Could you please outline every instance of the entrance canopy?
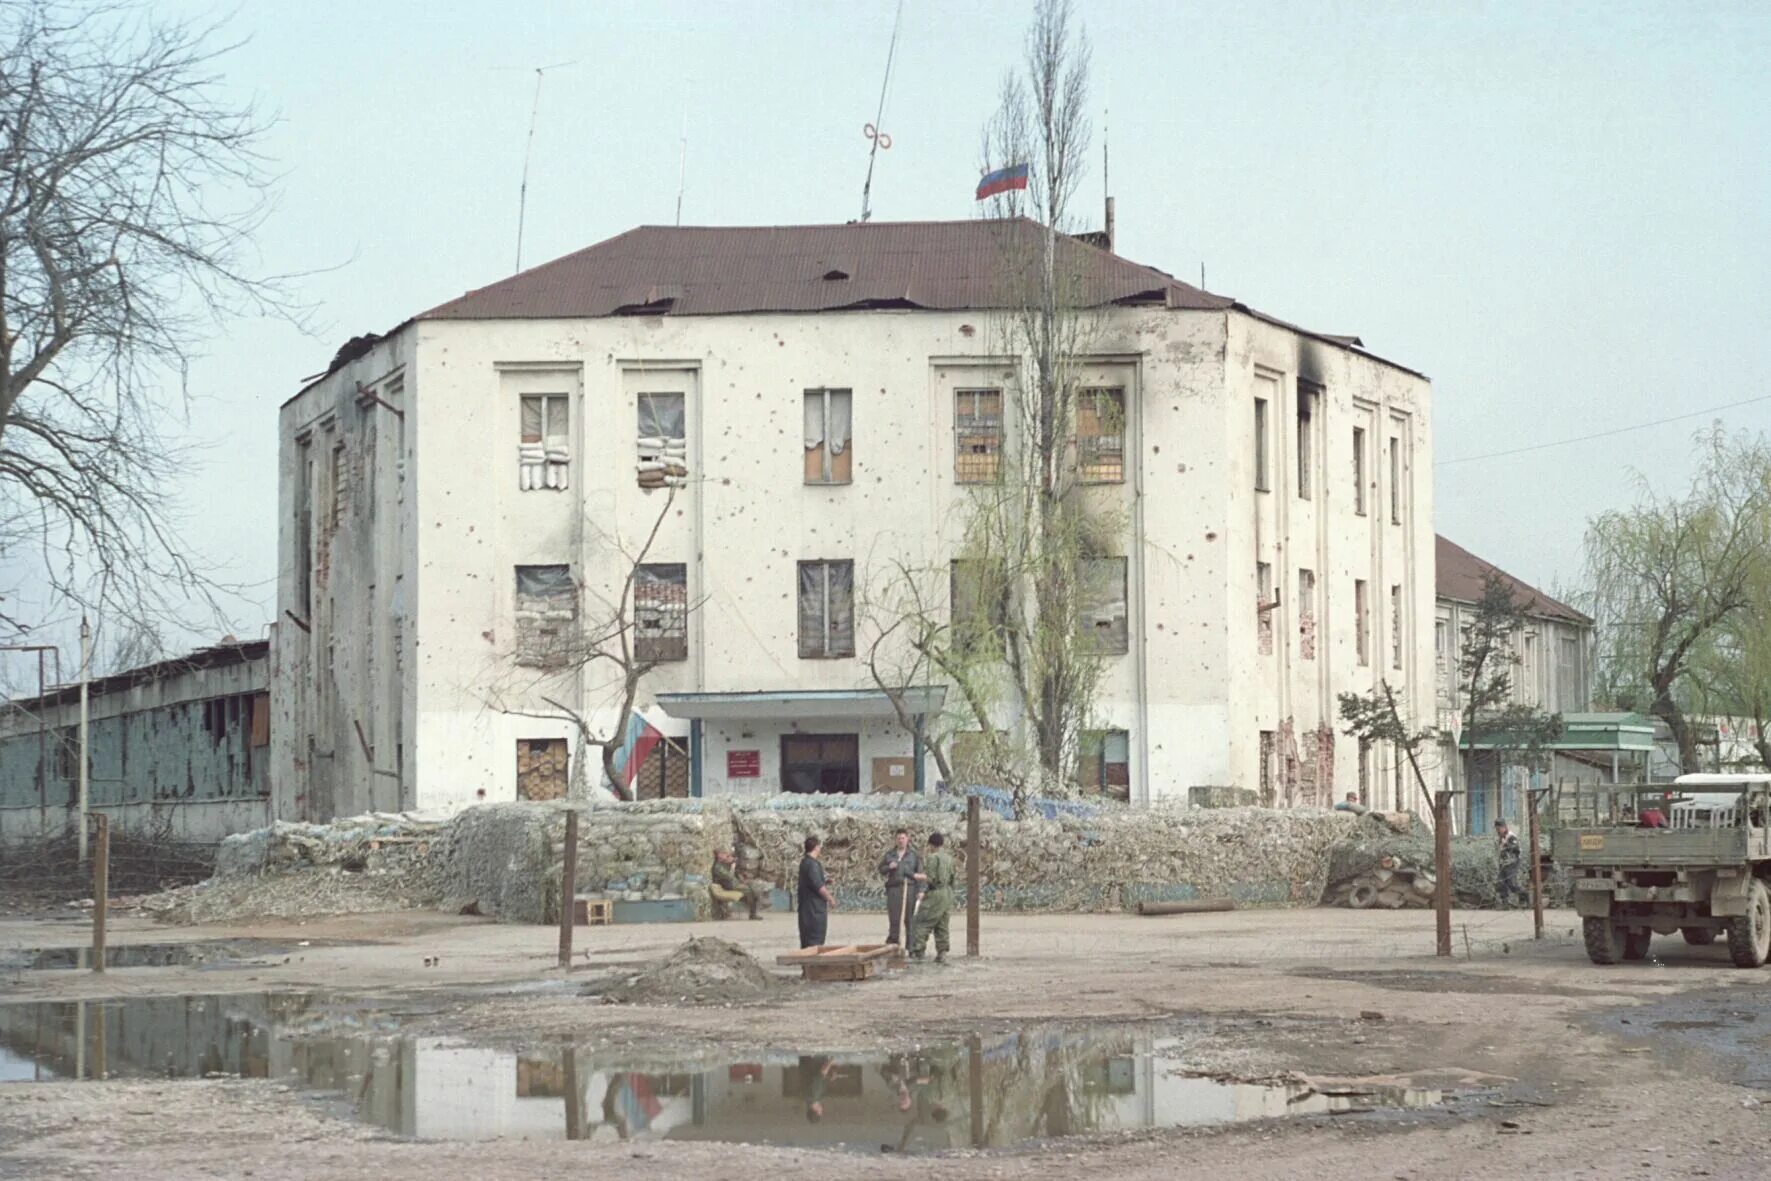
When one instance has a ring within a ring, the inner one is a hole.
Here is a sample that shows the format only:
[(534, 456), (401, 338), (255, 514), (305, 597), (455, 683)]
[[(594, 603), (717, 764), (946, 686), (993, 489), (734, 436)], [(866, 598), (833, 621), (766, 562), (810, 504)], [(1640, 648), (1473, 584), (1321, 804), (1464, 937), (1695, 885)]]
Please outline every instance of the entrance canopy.
[(899, 697), (905, 713), (914, 716), (940, 713), (946, 694), (945, 686), (919, 686), (888, 693), (879, 689), (728, 692), (662, 693), (655, 695), (658, 706), (671, 717), (693, 720), (753, 720), (774, 719), (798, 721), (817, 719), (896, 718), (892, 695)]
[[(1601, 752), (1648, 753), (1654, 751), (1654, 731), (1652, 720), (1638, 713), (1571, 713), (1563, 715), (1564, 732), (1558, 739), (1545, 745), (1547, 750), (1568, 752)], [(1518, 745), (1517, 739), (1503, 733), (1472, 741), (1466, 737), (1461, 746), (1467, 750), (1510, 749)]]

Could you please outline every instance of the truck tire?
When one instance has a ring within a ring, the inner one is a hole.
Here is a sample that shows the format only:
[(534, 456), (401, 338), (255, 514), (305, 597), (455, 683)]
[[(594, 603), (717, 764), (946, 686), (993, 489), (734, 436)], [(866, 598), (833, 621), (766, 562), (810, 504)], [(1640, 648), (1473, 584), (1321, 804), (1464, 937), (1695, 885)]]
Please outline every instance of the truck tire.
[(1369, 883), (1362, 883), (1353, 887), (1347, 898), (1347, 905), (1354, 909), (1365, 909), (1370, 908), (1377, 902), (1380, 890), (1377, 886)]
[(1623, 958), (1625, 941), (1623, 928), (1615, 925), (1606, 917), (1585, 917), (1583, 921), (1583, 933), (1585, 946), (1590, 959), (1594, 964), (1607, 965), (1614, 964)]
[(1650, 929), (1645, 928), (1638, 930), (1627, 930), (1624, 936), (1624, 945), (1623, 958), (1628, 961), (1639, 961), (1647, 958), (1653, 933)]
[(1756, 968), (1764, 965), (1771, 956), (1771, 892), (1764, 881), (1755, 879), (1749, 887), (1745, 914), (1731, 918), (1728, 928), (1728, 943), (1732, 961), (1737, 967)]
[(1708, 927), (1686, 927), (1680, 929), (1685, 941), (1692, 946), (1706, 946), (1711, 945), (1715, 942), (1717, 933), (1715, 929)]

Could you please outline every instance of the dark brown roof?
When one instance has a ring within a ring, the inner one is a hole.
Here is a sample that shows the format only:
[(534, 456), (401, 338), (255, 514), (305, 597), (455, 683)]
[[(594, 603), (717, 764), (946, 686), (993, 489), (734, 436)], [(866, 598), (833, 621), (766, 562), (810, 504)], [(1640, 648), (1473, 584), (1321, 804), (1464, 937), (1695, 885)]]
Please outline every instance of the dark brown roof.
[(1594, 623), (1589, 616), (1546, 595), (1530, 585), (1476, 556), (1442, 536), (1436, 536), (1436, 585), (1438, 597), (1474, 604), (1481, 599), (1485, 578), (1489, 572), (1497, 573), (1511, 589), (1516, 600), (1524, 603), (1526, 615), (1586, 625)]
[[(769, 227), (689, 227), (643, 226), (474, 291), (424, 313), (422, 319), (580, 318), (633, 314), (707, 315), (894, 307), (935, 310), (987, 309), (1015, 306), (1004, 260), (1039, 260), (1043, 227), (1025, 218), (1010, 219)], [(1231, 298), (1214, 295), (1064, 234), (1058, 238), (1058, 270), (1076, 285), (1080, 307), (1139, 302), (1182, 309), (1219, 310), (1237, 306)]]

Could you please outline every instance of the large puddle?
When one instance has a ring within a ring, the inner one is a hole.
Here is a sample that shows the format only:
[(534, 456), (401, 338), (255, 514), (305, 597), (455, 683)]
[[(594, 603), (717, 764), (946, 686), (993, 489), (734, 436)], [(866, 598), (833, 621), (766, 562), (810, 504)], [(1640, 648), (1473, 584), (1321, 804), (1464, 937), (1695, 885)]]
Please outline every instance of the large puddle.
[[(244, 939), (126, 944), (106, 947), (105, 967), (118, 969), (179, 966), (216, 967), (236, 966), (249, 960), (290, 954), (298, 944)], [(89, 970), (94, 962), (91, 946), (0, 949), (0, 972), (51, 970)]]
[(565, 1045), (514, 1051), (399, 1033), (397, 1015), (309, 994), (234, 995), (0, 1005), (0, 1080), (229, 1075), (273, 1079), (346, 1098), (358, 1118), (402, 1136), (424, 1139), (686, 1139), (908, 1152), (1011, 1145), (1070, 1135), (1430, 1107), (1446, 1100), (1440, 1090), (1356, 1082), (1235, 1082), (1189, 1074), (1180, 1038), (1145, 1029), (1048, 1028), (885, 1051), (809, 1055), (760, 1051), (743, 1055), (657, 1056)]

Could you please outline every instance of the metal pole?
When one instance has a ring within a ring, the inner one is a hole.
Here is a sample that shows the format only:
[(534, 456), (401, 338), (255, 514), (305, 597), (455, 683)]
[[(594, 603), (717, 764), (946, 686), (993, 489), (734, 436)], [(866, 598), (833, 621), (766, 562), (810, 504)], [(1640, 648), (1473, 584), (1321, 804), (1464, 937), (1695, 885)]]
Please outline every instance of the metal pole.
[(105, 971), (106, 928), (108, 895), (109, 829), (107, 814), (100, 813), (92, 817), (96, 827), (96, 848), (93, 863), (93, 896), (94, 902), (92, 936), (93, 961), (92, 971), (101, 974)]
[(966, 930), (967, 944), (966, 953), (968, 957), (980, 956), (981, 837), (980, 832), (980, 800), (975, 794), (967, 798), (967, 921)]
[(39, 793), (40, 825), (45, 818), (43, 810), (47, 808), (47, 741), (45, 687), (45, 655), (40, 649), (37, 653), (38, 677), (37, 711), (38, 715), (38, 759), (37, 782)]
[(1544, 928), (1544, 914), (1543, 891), (1540, 849), (1539, 793), (1528, 789), (1527, 796), (1529, 811), (1529, 835), (1531, 866), (1531, 883), (1534, 917), (1534, 939), (1542, 940)]
[(77, 772), (78, 794), (78, 853), (80, 865), (85, 865), (88, 860), (89, 762), (89, 687), (91, 652), (91, 631), (87, 619), (83, 615), (80, 630), (81, 657), (79, 691), (79, 758)]
[(578, 811), (574, 807), (566, 812), (565, 836), (560, 894), (559, 965), (563, 970), (569, 968), (572, 952), (574, 927), (576, 916), (576, 872), (578, 837)]
[(1450, 808), (1452, 793), (1441, 789), (1434, 796), (1435, 842), (1435, 860), (1436, 956), (1449, 957), (1453, 954), (1451, 923), (1452, 871), (1450, 841)]

